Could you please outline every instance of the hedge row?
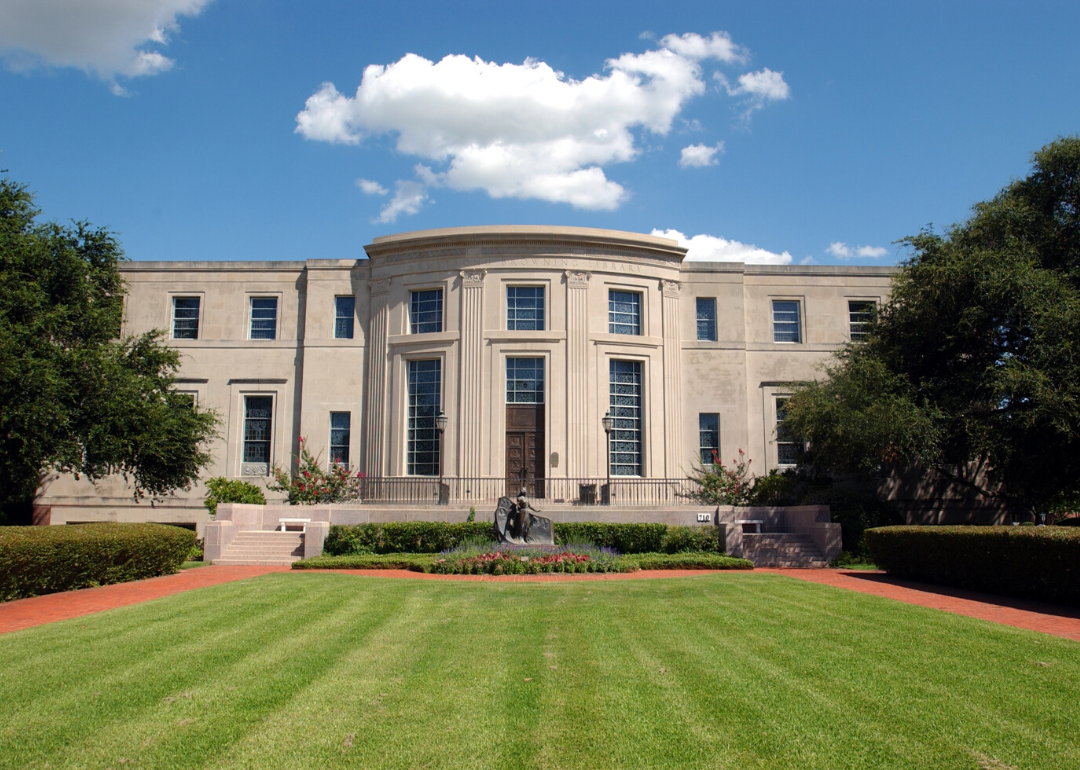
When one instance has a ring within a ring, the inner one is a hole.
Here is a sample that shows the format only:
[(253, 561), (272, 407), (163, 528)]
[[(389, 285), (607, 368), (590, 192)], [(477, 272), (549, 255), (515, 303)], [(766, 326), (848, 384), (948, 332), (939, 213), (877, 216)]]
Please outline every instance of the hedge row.
[(197, 537), (193, 531), (168, 525), (102, 523), (60, 526), (0, 527), (0, 602), (73, 589), (137, 580), (176, 572), (191, 551)]
[[(493, 541), (493, 529), (491, 523), (477, 522), (453, 524), (438, 522), (398, 522), (394, 523), (331, 526), (324, 545), (324, 554), (332, 556), (355, 554), (434, 553), (457, 547), (465, 541)], [(599, 547), (610, 547), (622, 554), (691, 552), (696, 553), (719, 553), (718, 531), (716, 527), (673, 526), (656, 524), (555, 523), (555, 538), (558, 545), (587, 542)]]
[[(754, 565), (749, 561), (712, 553), (648, 553), (615, 558), (622, 571), (633, 571), (637, 569), (658, 570), (752, 570)], [(291, 565), (294, 570), (334, 569), (406, 569), (418, 572), (431, 572), (435, 556), (431, 554), (385, 554), (381, 555), (361, 555), (321, 556), (295, 562)]]
[(1062, 527), (964, 526), (895, 526), (867, 530), (865, 534), (867, 544), (875, 563), (890, 573), (899, 577), (1003, 595), (1069, 604), (1080, 604), (1080, 530)]

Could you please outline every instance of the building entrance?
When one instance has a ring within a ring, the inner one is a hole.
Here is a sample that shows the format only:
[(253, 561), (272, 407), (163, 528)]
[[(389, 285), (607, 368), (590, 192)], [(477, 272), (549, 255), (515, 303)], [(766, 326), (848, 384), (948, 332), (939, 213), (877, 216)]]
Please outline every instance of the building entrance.
[(506, 496), (515, 498), (523, 487), (527, 490), (531, 498), (545, 498), (544, 480), (545, 424), (543, 404), (515, 404), (506, 406)]

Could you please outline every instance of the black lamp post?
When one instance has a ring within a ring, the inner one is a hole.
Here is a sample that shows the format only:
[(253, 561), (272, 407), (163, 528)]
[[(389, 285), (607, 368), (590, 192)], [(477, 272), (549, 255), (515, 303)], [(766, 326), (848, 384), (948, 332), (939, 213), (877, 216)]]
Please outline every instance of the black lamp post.
[(603, 428), (605, 432), (607, 444), (607, 502), (610, 506), (611, 500), (611, 460), (610, 437), (614, 422), (614, 418), (612, 418), (608, 410), (602, 419)]
[(448, 419), (441, 409), (435, 418), (435, 420), (440, 435), (439, 442), (439, 504), (448, 504), (448, 494), (444, 496), (443, 491), (444, 487), (443, 478), (444, 467), (443, 462), (444, 453), (443, 436), (447, 425)]

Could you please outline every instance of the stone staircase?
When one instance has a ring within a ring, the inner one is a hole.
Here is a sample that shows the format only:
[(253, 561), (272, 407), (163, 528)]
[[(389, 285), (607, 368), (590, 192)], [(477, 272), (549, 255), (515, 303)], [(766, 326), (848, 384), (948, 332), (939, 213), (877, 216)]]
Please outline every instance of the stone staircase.
[(753, 562), (756, 567), (822, 568), (828, 566), (828, 562), (814, 543), (810, 536), (786, 533), (773, 533), (755, 534), (745, 533), (743, 537), (743, 557)]
[(225, 547), (221, 557), (212, 562), (216, 565), (288, 565), (304, 556), (304, 534), (300, 532), (254, 531), (237, 532), (231, 543)]

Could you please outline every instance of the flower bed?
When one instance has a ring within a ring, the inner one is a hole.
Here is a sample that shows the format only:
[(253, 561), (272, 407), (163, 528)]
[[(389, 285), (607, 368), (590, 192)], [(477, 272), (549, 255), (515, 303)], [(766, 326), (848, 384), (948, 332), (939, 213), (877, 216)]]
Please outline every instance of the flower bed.
[(594, 548), (595, 554), (586, 552), (565, 550), (557, 552), (548, 552), (520, 549), (501, 549), (490, 552), (472, 553), (449, 553), (436, 558), (432, 565), (432, 572), (440, 574), (489, 574), (494, 575), (608, 572), (629, 572), (637, 569), (636, 563), (623, 563), (613, 554), (607, 554)]

